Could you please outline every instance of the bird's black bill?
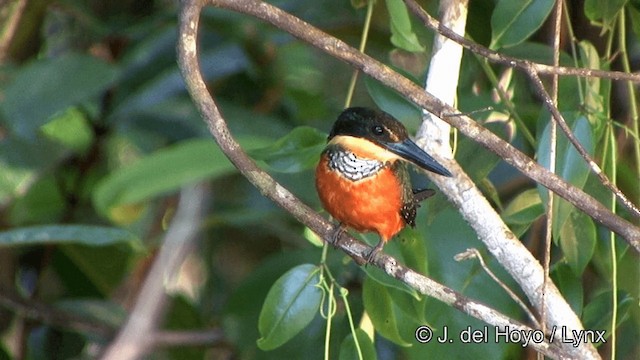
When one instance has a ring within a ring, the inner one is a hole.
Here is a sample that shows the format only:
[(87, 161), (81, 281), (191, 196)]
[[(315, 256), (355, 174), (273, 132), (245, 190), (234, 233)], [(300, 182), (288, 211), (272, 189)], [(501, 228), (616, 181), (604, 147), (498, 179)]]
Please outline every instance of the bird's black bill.
[(388, 150), (424, 169), (440, 175), (451, 177), (452, 175), (444, 166), (440, 164), (412, 141), (408, 139), (398, 143), (389, 142), (383, 144)]

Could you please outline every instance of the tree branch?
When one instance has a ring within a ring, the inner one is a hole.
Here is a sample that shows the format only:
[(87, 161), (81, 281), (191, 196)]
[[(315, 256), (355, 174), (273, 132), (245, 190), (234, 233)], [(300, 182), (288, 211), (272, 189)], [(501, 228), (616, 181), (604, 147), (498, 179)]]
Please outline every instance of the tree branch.
[(555, 103), (546, 90), (538, 74), (567, 75), (574, 75), (588, 77), (597, 77), (640, 82), (640, 74), (630, 74), (621, 72), (607, 71), (579, 68), (570, 68), (540, 64), (503, 55), (468, 40), (434, 19), (413, 0), (403, 0), (412, 11), (422, 21), (424, 25), (432, 29), (463, 46), (473, 52), (484, 57), (493, 62), (521, 69), (531, 80), (537, 93), (542, 99), (545, 106), (552, 115), (552, 119), (556, 122), (591, 170), (598, 178), (604, 186), (611, 190), (621, 204), (626, 208), (636, 217), (640, 217), (640, 211), (608, 178), (574, 135), (555, 105)]
[[(454, 171), (455, 179), (429, 176), (455, 206), (493, 255), (518, 283), (540, 314), (542, 329), (564, 326), (577, 330), (582, 328), (582, 324), (555, 285), (546, 282), (545, 272), (537, 260), (504, 223), (499, 215), (464, 171), (461, 169)], [(457, 86), (462, 55), (462, 46), (436, 32), (425, 90), (448, 104), (453, 104), (457, 93)], [(418, 132), (417, 141), (425, 140), (425, 144), (431, 154), (440, 154), (452, 158), (449, 143), (449, 125), (424, 109), (423, 122)], [(440, 15), (444, 24), (458, 33), (464, 33), (466, 20), (467, 4), (466, 0), (441, 0), (440, 5)], [(567, 344), (561, 342), (561, 345), (575, 357), (584, 358), (599, 358), (597, 351), (591, 344), (581, 344), (580, 349), (573, 349)]]
[[(277, 203), (324, 239), (330, 239), (334, 232), (334, 226), (306, 205), (302, 203), (291, 193), (280, 185), (250, 159), (231, 135), (225, 121), (208, 91), (200, 72), (197, 54), (197, 38), (199, 18), (203, 2), (195, 1), (184, 1), (180, 19), (180, 31), (178, 49), (178, 61), (189, 91), (198, 109), (205, 120), (210, 131), (223, 151), (245, 177), (260, 190), (262, 194)], [(262, 18), (317, 46), (335, 56), (356, 65), (368, 74), (375, 73), (378, 79), (399, 81), (405, 86), (407, 80), (399, 76), (386, 67), (358, 53), (342, 42), (323, 33), (294, 17), (264, 3), (252, 1), (229, 1), (215, 1), (217, 6), (222, 6)], [(393, 258), (385, 254), (380, 254), (373, 259), (373, 264), (381, 268), (388, 274), (404, 282), (421, 293), (438, 299), (474, 317), (503, 328), (512, 324), (517, 328), (522, 325), (486, 306), (470, 300), (450, 289), (400, 264)], [(344, 233), (335, 245), (355, 259), (363, 260), (371, 251), (370, 247), (359, 242)], [(544, 343), (537, 344), (529, 343), (538, 351), (555, 358), (571, 356), (572, 353), (553, 344)], [(440, 106), (438, 114), (444, 111), (453, 112), (450, 108), (436, 102)], [(428, 103), (427, 99), (418, 95), (411, 95), (423, 103)], [(511, 238), (511, 243), (516, 243), (515, 239)], [(488, 131), (479, 127), (479, 131)]]
[(423, 23), (427, 27), (452, 40), (469, 50), (486, 58), (492, 62), (512, 67), (516, 67), (524, 70), (531, 69), (539, 74), (552, 75), (566, 75), (584, 77), (595, 77), (614, 80), (626, 80), (638, 83), (640, 80), (640, 73), (629, 73), (617, 71), (607, 71), (595, 69), (567, 67), (542, 64), (516, 58), (501, 54), (469, 40), (447, 27), (442, 25), (439, 21), (430, 16), (415, 0), (403, 0), (407, 6)]
[(203, 186), (184, 189), (181, 194), (177, 212), (164, 238), (163, 244), (146, 278), (137, 298), (136, 303), (125, 324), (120, 330), (116, 338), (107, 348), (101, 358), (103, 360), (123, 360), (140, 358), (154, 346), (154, 339), (153, 335), (163, 318), (167, 298), (165, 292), (165, 279), (168, 275), (177, 273), (180, 266), (188, 253), (194, 245), (199, 228), (199, 223), (204, 206), (205, 192)]

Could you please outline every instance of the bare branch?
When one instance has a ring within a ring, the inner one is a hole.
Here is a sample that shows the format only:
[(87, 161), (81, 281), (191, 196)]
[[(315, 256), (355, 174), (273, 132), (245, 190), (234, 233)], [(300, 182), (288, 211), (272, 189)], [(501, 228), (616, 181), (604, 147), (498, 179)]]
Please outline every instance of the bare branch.
[(123, 360), (140, 358), (154, 346), (152, 335), (162, 320), (167, 300), (164, 286), (166, 277), (170, 274), (176, 274), (185, 257), (194, 245), (204, 204), (205, 194), (205, 189), (201, 186), (186, 189), (181, 192), (180, 200), (176, 214), (165, 236), (163, 244), (157, 256), (137, 298), (136, 303), (127, 320), (114, 341), (110, 344), (100, 359), (105, 360)]
[(477, 249), (473, 248), (469, 248), (464, 252), (458, 254), (453, 258), (457, 261), (460, 261), (472, 259), (478, 259), (480, 265), (485, 272), (502, 288), (527, 315), (529, 319), (537, 328), (541, 328), (540, 324), (535, 316), (523, 301), (502, 281), (495, 275), (486, 264), (481, 254)]
[(53, 327), (68, 329), (82, 333), (88, 333), (101, 338), (108, 339), (114, 334), (115, 330), (109, 326), (87, 318), (79, 316), (57, 308), (48, 304), (33, 300), (24, 299), (13, 293), (4, 289), (0, 289), (0, 307), (4, 307), (22, 317), (46, 324)]

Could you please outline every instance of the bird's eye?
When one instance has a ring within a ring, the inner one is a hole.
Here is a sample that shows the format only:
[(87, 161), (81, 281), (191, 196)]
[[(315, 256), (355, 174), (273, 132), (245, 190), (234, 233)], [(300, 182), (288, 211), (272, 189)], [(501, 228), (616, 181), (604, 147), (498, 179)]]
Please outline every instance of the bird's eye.
[(384, 134), (384, 129), (383, 127), (379, 125), (376, 125), (372, 127), (372, 130), (375, 135), (380, 135)]

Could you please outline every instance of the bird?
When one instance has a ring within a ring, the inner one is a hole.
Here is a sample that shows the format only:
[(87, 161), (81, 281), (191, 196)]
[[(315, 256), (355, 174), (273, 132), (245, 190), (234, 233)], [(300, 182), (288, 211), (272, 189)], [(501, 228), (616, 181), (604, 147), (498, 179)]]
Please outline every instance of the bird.
[(383, 246), (407, 225), (415, 227), (416, 212), (420, 202), (436, 193), (430, 189), (413, 189), (406, 164), (410, 163), (418, 167), (443, 176), (451, 177), (452, 173), (410, 139), (407, 131), (402, 123), (386, 112), (364, 107), (351, 107), (342, 111), (333, 125), (315, 172), (315, 183), (317, 192), (323, 207), (339, 224), (332, 237), (333, 244), (348, 227), (359, 232), (376, 232), (381, 239), (365, 258), (366, 263), (370, 263)]

